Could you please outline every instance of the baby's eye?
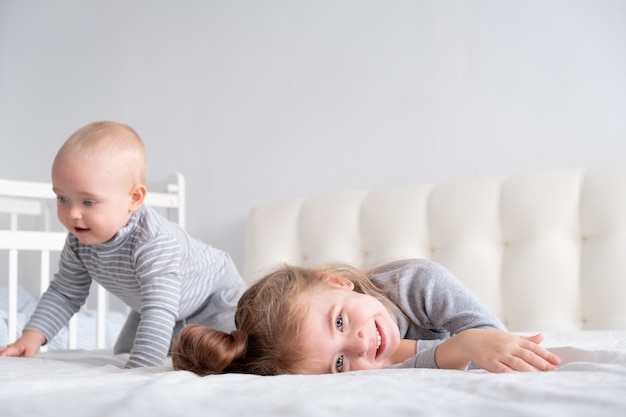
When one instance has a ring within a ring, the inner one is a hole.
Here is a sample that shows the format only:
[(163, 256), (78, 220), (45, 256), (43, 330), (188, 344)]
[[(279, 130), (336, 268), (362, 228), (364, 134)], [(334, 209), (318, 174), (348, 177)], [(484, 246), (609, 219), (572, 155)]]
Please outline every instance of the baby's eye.
[(336, 319), (336, 327), (339, 331), (343, 331), (343, 319), (341, 315), (338, 315)]
[(69, 200), (67, 198), (60, 196), (58, 196), (57, 199), (58, 202), (61, 203), (65, 203)]
[(89, 207), (94, 205), (96, 203), (92, 200), (85, 200), (83, 203), (84, 205)]
[(342, 372), (343, 364), (343, 356), (339, 356), (336, 361), (336, 365), (335, 365), (337, 372)]

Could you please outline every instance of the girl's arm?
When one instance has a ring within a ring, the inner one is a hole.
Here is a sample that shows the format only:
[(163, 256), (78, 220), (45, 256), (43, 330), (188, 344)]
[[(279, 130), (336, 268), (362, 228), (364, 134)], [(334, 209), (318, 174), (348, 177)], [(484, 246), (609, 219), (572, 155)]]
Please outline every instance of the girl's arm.
[(387, 269), (378, 271), (376, 279), (389, 283), (389, 297), (402, 311), (408, 321), (407, 333), (403, 337), (421, 340), (436, 339), (442, 339), (471, 328), (484, 328), (506, 330), (504, 325), (494, 312), (489, 309), (476, 295), (446, 268), (442, 265), (435, 262), (422, 259), (400, 261), (387, 265)]
[(396, 364), (401, 363), (410, 358), (416, 356), (417, 344), (418, 343), (416, 340), (404, 339), (400, 341), (400, 345), (396, 351), (389, 359), (391, 364)]
[(435, 352), (435, 360), (439, 368), (446, 369), (456, 369), (465, 370), (471, 362), (481, 368), (491, 372), (532, 371), (538, 370), (543, 371), (555, 370), (560, 362), (560, 358), (538, 344), (544, 339), (541, 334), (528, 337), (515, 335), (505, 331), (486, 329), (468, 329), (440, 343)]

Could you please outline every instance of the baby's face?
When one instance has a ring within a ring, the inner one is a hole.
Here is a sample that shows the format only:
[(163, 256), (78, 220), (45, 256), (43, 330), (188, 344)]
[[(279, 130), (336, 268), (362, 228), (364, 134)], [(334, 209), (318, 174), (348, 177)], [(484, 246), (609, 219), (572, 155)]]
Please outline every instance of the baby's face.
[(400, 336), (398, 327), (385, 307), (374, 297), (353, 291), (351, 287), (334, 285), (330, 283), (303, 295), (301, 302), (307, 303), (309, 310), (309, 318), (303, 327), (302, 348), (307, 359), (304, 364), (304, 373), (315, 374), (333, 373), (359, 370), (376, 369), (391, 365), (390, 357), (399, 348)]
[(56, 161), (52, 170), (52, 180), (53, 190), (57, 196), (57, 215), (62, 224), (84, 244), (98, 244), (103, 243), (113, 238), (120, 228), (126, 226), (131, 215), (132, 191), (132, 182), (124, 175), (127, 171), (113, 161), (107, 161), (98, 158), (80, 159), (67, 158), (61, 161)]

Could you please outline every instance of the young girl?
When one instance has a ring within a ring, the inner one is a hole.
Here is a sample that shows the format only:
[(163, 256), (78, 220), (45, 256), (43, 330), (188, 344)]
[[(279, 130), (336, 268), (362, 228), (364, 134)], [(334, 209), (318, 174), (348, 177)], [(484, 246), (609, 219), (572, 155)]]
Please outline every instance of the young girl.
[(200, 325), (187, 325), (181, 332), (172, 352), (173, 365), (176, 370), (189, 370), (201, 375), (229, 372), (251, 373), (260, 375), (333, 373), (389, 367), (421, 367), (455, 369), (467, 369), (470, 365), (494, 372), (554, 370), (561, 360), (540, 345), (543, 336), (522, 337), (508, 333), (501, 321), (443, 266), (427, 260), (404, 260), (386, 264), (368, 271), (361, 271), (347, 265), (339, 264), (317, 269), (286, 266), (262, 278), (248, 289), (239, 300), (235, 320), (237, 329), (230, 334)]

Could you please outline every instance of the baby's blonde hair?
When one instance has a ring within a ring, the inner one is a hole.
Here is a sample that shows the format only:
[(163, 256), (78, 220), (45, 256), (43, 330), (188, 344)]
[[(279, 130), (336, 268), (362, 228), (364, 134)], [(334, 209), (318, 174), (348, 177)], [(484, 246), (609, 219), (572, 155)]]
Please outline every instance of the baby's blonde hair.
[(53, 165), (69, 158), (89, 158), (94, 156), (103, 157), (122, 165), (126, 169), (134, 183), (145, 184), (147, 173), (147, 161), (144, 144), (136, 131), (126, 124), (110, 121), (98, 121), (83, 126), (71, 135), (60, 148), (54, 160)]

